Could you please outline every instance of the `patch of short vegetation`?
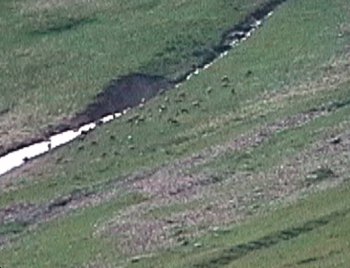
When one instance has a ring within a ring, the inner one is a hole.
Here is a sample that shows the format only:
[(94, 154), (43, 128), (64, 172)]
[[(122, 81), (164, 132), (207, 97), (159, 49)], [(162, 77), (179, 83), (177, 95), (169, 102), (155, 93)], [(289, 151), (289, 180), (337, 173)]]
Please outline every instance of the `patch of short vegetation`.
[(11, 222), (7, 223), (0, 225), (0, 239), (2, 235), (3, 236), (8, 236), (6, 235), (16, 234), (20, 233), (24, 231), (28, 224), (27, 223), (17, 222)]

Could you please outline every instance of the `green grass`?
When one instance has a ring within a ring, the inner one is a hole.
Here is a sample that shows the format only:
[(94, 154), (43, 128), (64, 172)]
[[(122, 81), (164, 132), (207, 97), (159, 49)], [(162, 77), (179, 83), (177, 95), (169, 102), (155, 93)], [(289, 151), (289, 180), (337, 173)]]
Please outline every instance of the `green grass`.
[(34, 231), (28, 231), (21, 237), (21, 243), (15, 243), (0, 252), (0, 265), (7, 267), (75, 267), (86, 262), (92, 261), (98, 256), (106, 256), (118, 258), (120, 254), (108, 237), (101, 237), (96, 232), (101, 223), (116, 215), (121, 209), (145, 200), (142, 196), (131, 194), (119, 196), (119, 198), (93, 208), (89, 208), (72, 214), (63, 219), (58, 220), (44, 225), (38, 230)]
[(6, 235), (19, 233), (23, 231), (25, 229), (26, 225), (27, 224), (12, 222), (0, 226), (0, 235)]
[[(192, 241), (186, 246), (176, 248), (168, 252), (163, 252), (157, 256), (143, 259), (138, 264), (130, 264), (130, 267), (281, 267), (289, 265), (293, 267), (300, 263), (310, 261), (306, 267), (326, 267), (335, 266), (345, 267), (350, 257), (349, 252), (349, 237), (350, 201), (349, 197), (350, 187), (348, 182), (340, 187), (313, 195), (287, 207), (281, 207), (257, 217), (246, 223), (223, 229)], [(193, 247), (195, 243), (199, 243), (203, 246), (199, 248)]]
[[(268, 111), (268, 116), (245, 120), (249, 115), (242, 121), (232, 121), (219, 129), (213, 129), (207, 124), (199, 127), (194, 124), (194, 130), (186, 133), (187, 126), (172, 126), (166, 122), (156, 121), (137, 126), (130, 125), (130, 123), (122, 123), (119, 129), (122, 135), (118, 135), (116, 140), (111, 140), (109, 136), (114, 135), (113, 124), (98, 130), (83, 141), (73, 143), (62, 150), (57, 151), (48, 157), (49, 161), (45, 160), (45, 165), (35, 167), (29, 176), (23, 175), (14, 179), (13, 184), (19, 186), (20, 190), (11, 191), (0, 195), (0, 205), (5, 206), (14, 202), (44, 202), (61, 195), (69, 193), (77, 189), (81, 189), (119, 178), (135, 170), (146, 170), (199, 150), (212, 144), (232, 138), (251, 129), (285, 116), (305, 111), (312, 107), (318, 108), (329, 101), (336, 99), (335, 95), (322, 94), (310, 100), (296, 99), (291, 107), (285, 107), (276, 114), (274, 109)], [(314, 140), (322, 136), (322, 128), (333, 126), (347, 118), (348, 108), (344, 107), (340, 112), (328, 117), (321, 119), (305, 129), (297, 129), (278, 134), (267, 144), (253, 151), (247, 159), (247, 153), (234, 154), (231, 158), (228, 154), (226, 161), (219, 159), (209, 165), (209, 169), (216, 170), (225, 170), (227, 165), (235, 169), (237, 165), (245, 166), (254, 163), (248, 167), (256, 171), (263, 166), (267, 168), (286, 157), (291, 156)], [(337, 92), (339, 97), (348, 96), (348, 84)], [(167, 128), (165, 136), (157, 136), (159, 131), (165, 130), (161, 127)], [(145, 143), (141, 143), (145, 136), (150, 137)], [(135, 144), (135, 149), (129, 149), (130, 144)], [(132, 134), (133, 140), (129, 141), (127, 136)], [(81, 145), (85, 146), (83, 150), (76, 149)], [(88, 145), (97, 140), (98, 145)], [(308, 134), (312, 132), (316, 132), (312, 137)], [(229, 163), (234, 161), (234, 167)], [(172, 135), (166, 135), (173, 131)], [(82, 167), (76, 170), (76, 166)], [(289, 148), (283, 151), (282, 148)], [(205, 136), (205, 132), (210, 134)]]
[[(318, 88), (318, 84), (314, 81), (327, 74), (323, 69), (332, 64), (334, 58), (342, 57), (345, 40), (337, 37), (337, 32), (318, 30), (336, 28), (338, 24), (346, 22), (346, 17), (340, 1), (330, 5), (324, 1), (303, 3), (293, 0), (280, 9), (255, 36), (216, 64), (209, 70), (200, 74), (179, 89), (169, 92), (146, 105), (145, 110), (137, 109), (132, 113), (142, 114), (146, 120), (137, 125), (129, 123), (126, 117), (116, 121), (99, 129), (90, 135), (83, 141), (77, 141), (43, 159), (45, 165), (36, 166), (32, 173), (16, 179), (22, 183), (22, 191), (1, 195), (0, 203), (4, 205), (14, 201), (28, 201), (35, 202), (48, 199), (93, 184), (121, 177), (133, 171), (148, 169), (192, 153), (211, 145), (223, 142), (260, 125), (269, 122), (319, 106), (346, 95), (348, 87), (346, 83), (337, 98), (334, 94), (338, 91), (326, 83), (326, 89), (316, 94), (312, 93), (284, 99), (284, 101), (265, 104), (261, 101), (262, 95), (273, 92), (299, 91), (298, 86), (308, 86)], [(230, 78), (230, 85), (236, 89), (236, 94), (232, 95), (230, 88), (223, 88), (220, 81), (225, 74)], [(185, 92), (186, 96), (182, 102), (177, 102), (179, 91)], [(177, 117), (178, 125), (169, 124), (168, 119)], [(190, 113), (174, 115), (183, 108), (189, 109)], [(158, 109), (163, 103), (168, 109), (163, 113), (159, 113)], [(249, 78), (245, 77), (246, 70), (251, 70), (254, 74)], [(192, 101), (200, 101), (200, 107), (193, 107)], [(213, 91), (209, 96), (206, 92), (207, 87), (212, 87)], [(311, 10), (320, 10), (312, 13), (314, 19), (308, 20)], [(300, 20), (304, 21), (302, 28), (296, 27)], [(90, 144), (97, 140), (97, 145)], [(336, 18), (333, 13), (340, 14)], [(314, 44), (318, 44), (316, 52)], [(132, 140), (127, 139), (132, 134)]]
[[(337, 127), (347, 122), (349, 111), (349, 83), (347, 70), (350, 35), (337, 36), (350, 23), (345, 0), (328, 1), (324, 0), (311, 1), (291, 0), (282, 6), (254, 36), (207, 70), (175, 90), (167, 92), (148, 103), (143, 109), (137, 108), (121, 119), (99, 128), (82, 140), (78, 140), (31, 163), (29, 171), (22, 170), (4, 177), (4, 187), (0, 192), (0, 208), (23, 202), (42, 204), (78, 189), (108, 190), (110, 180), (122, 180), (130, 173), (148, 171), (216, 145), (221, 145), (266, 124), (313, 109), (328, 108), (331, 113), (302, 127), (275, 134), (270, 141), (246, 152), (223, 156), (191, 173), (207, 170), (221, 174), (237, 170), (255, 173), (273, 170), (282, 162), (291, 159), (311, 144), (326, 137)], [(137, 1), (107, 1), (83, 3), (49, 2), (41, 7), (38, 0), (6, 2), (0, 2), (0, 28), (0, 33), (5, 36), (0, 42), (0, 70), (5, 67), (6, 73), (0, 71), (1, 87), (0, 111), (9, 106), (13, 111), (2, 116), (5, 122), (13, 113), (33, 115), (35, 106), (37, 117), (31, 121), (26, 119), (26, 127), (18, 123), (21, 130), (44, 126), (54, 118), (71, 113), (89, 101), (111, 77), (137, 70), (153, 72), (172, 76), (193, 62), (192, 51), (218, 40), (218, 33), (242, 17), (258, 1), (248, 1), (239, 12), (227, 8), (228, 1), (213, 2), (209, 1), (146, 1), (141, 4)], [(350, 187), (348, 181), (343, 186), (316, 194), (290, 206), (268, 207), (262, 216), (255, 216), (249, 221), (190, 241), (189, 245), (156, 252), (155, 256), (129, 265), (141, 267), (211, 267), (225, 260), (228, 267), (274, 267), (303, 265), (327, 267), (349, 262), (348, 246), (349, 196)], [(118, 249), (118, 237), (112, 234), (109, 238), (95, 236), (96, 224), (101, 227), (121, 211), (142, 200), (119, 197), (112, 202), (78, 211), (40, 226), (31, 233), (21, 226), (12, 225), (0, 226), (0, 233), (7, 234), (23, 233), (13, 244), (0, 250), (0, 267), (53, 267), (80, 266), (86, 263), (102, 264), (114, 266), (125, 264), (126, 258)], [(148, 215), (161, 218), (186, 210), (194, 209), (198, 204), (196, 200), (186, 205), (170, 203)], [(144, 122), (135, 123), (127, 120), (137, 114), (145, 118)], [(224, 75), (230, 79), (227, 88), (222, 85)], [(176, 119), (178, 124), (171, 124), (168, 119)], [(167, 108), (162, 112), (158, 112), (161, 105)], [(199, 241), (201, 248), (193, 247)], [(181, 113), (186, 108), (190, 113)]]
[[(328, 116), (318, 118), (314, 121), (302, 127), (286, 130), (273, 135), (269, 140), (257, 148), (247, 151), (228, 153), (224, 156), (216, 159), (214, 161), (203, 166), (196, 167), (197, 172), (198, 171), (206, 170), (211, 172), (232, 173), (239, 171), (246, 171), (255, 173), (267, 171), (272, 167), (277, 166), (310, 147), (316, 142), (320, 140), (326, 140), (334, 127), (344, 122), (348, 119), (348, 115), (350, 111), (350, 106), (339, 110)], [(342, 93), (349, 94), (349, 88), (350, 84), (348, 84), (345, 91)]]
[(221, 0), (216, 2), (199, 0), (187, 2), (146, 0), (141, 2), (136, 0), (129, 1), (125, 0), (82, 1), (3, 0), (0, 4), (0, 36), (0, 75), (1, 87), (0, 110), (11, 109), (1, 117), (1, 127), (9, 132), (0, 144), (5, 145), (14, 140), (21, 141), (30, 134), (36, 134), (51, 124), (59, 123), (61, 119), (83, 110), (112, 78), (138, 71), (174, 77), (202, 59), (193, 55), (200, 51), (217, 43), (222, 32), (236, 23), (266, 0), (233, 1)]

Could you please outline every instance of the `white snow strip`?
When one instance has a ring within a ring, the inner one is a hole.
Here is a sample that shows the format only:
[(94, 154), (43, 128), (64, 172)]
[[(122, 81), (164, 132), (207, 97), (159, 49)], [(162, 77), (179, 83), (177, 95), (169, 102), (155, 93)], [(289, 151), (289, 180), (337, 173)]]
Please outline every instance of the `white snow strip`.
[(214, 63), (214, 60), (213, 62), (206, 64), (203, 68), (203, 70), (206, 70), (211, 67)]
[(99, 120), (103, 123), (107, 123), (113, 120), (114, 120), (114, 115), (109, 115), (107, 116), (106, 116)]
[(55, 135), (50, 138), (50, 143), (51, 149), (53, 149), (63, 145), (73, 140), (79, 136), (80, 134), (81, 133), (71, 130)]
[(94, 123), (90, 123), (85, 125), (81, 127), (80, 127), (78, 131), (79, 135), (85, 133), (83, 132), (88, 132), (96, 128), (97, 125)]
[(192, 72), (191, 74), (189, 74), (186, 78), (187, 82), (188, 81), (192, 78), (193, 74)]
[(45, 152), (49, 151), (49, 146), (50, 142), (40, 142), (18, 150), (10, 153), (0, 158), (0, 175), (4, 174), (9, 171), (24, 164), (26, 160), (33, 158), (45, 153)]

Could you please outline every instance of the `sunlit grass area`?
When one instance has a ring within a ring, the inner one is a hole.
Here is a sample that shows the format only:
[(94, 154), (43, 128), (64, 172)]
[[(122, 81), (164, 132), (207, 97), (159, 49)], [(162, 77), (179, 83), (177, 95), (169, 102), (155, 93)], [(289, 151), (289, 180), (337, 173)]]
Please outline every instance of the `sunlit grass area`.
[[(277, 8), (274, 14), (254, 35), (212, 66), (177, 88), (164, 93), (109, 124), (41, 158), (36, 159), (0, 179), (0, 242), (5, 241), (0, 253), (0, 266), (9, 267), (250, 267), (316, 267), (345, 266), (349, 261), (348, 225), (349, 217), (349, 136), (350, 88), (349, 73), (350, 55), (349, 8), (345, 0), (328, 1), (324, 0), (311, 1), (291, 0)], [(29, 132), (77, 111), (91, 100), (109, 79), (121, 74), (140, 71), (174, 77), (199, 59), (196, 52), (215, 44), (223, 30), (237, 22), (264, 1), (146, 1), (141, 4), (137, 1), (30, 1), (4, 1), (0, 3), (0, 32), (6, 37), (0, 40), (0, 69), (1, 89), (0, 108), (9, 111), (0, 114), (1, 133), (16, 131)], [(11, 211), (14, 220), (3, 220), (3, 211)]]

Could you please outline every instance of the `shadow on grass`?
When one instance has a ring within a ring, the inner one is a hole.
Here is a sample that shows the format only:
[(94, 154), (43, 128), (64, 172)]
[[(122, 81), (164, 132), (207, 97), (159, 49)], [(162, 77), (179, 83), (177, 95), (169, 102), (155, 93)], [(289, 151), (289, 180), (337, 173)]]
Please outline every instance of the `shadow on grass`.
[(314, 220), (311, 220), (299, 226), (290, 228), (268, 235), (259, 239), (242, 244), (237, 245), (230, 248), (225, 249), (220, 253), (216, 256), (210, 259), (194, 265), (192, 267), (199, 267), (203, 268), (214, 267), (221, 267), (229, 264), (236, 260), (241, 258), (255, 251), (264, 249), (269, 248), (278, 244), (298, 237), (299, 236), (317, 229), (329, 224), (329, 223), (338, 221), (346, 216), (350, 211), (350, 209), (345, 209), (347, 210), (337, 211), (329, 214)]
[(75, 28), (79, 27), (96, 22), (98, 20), (95, 18), (68, 18), (68, 19), (60, 21), (57, 22), (50, 25), (50, 24), (45, 27), (40, 27), (40, 28), (33, 31), (32, 33), (35, 34), (45, 35), (46, 34), (56, 34), (71, 30)]
[(163, 77), (155, 75), (150, 75), (138, 73), (128, 75), (112, 80), (104, 89), (104, 90), (97, 95), (95, 101), (88, 105), (84, 111), (78, 114), (74, 120), (76, 125), (80, 126), (84, 124), (99, 120), (104, 116), (118, 112), (122, 113), (125, 109), (132, 108), (154, 97), (161, 92), (171, 88), (175, 85)]
[(348, 100), (339, 101), (335, 101), (330, 103), (329, 104), (327, 108), (328, 111), (331, 111), (339, 109), (350, 105), (350, 99), (346, 99)]

